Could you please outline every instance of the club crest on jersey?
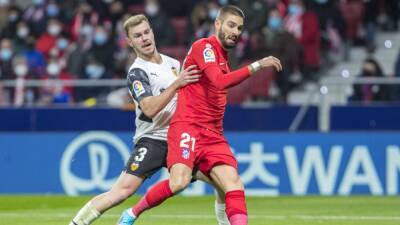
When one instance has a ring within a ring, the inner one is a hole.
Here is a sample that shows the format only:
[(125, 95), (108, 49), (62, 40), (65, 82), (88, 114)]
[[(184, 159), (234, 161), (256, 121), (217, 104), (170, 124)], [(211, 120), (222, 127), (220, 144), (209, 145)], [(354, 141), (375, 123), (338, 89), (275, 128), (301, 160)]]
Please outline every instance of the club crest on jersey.
[(135, 80), (132, 85), (132, 88), (136, 96), (138, 97), (144, 93), (145, 93), (145, 90), (142, 83), (140, 81), (136, 80)]
[(214, 52), (211, 48), (207, 46), (204, 50), (203, 53), (205, 63), (210, 62), (214, 62), (216, 61), (215, 57), (215, 53)]
[(131, 171), (135, 171), (139, 168), (139, 164), (135, 163), (132, 163), (130, 167)]
[(174, 67), (171, 68), (171, 69), (174, 75), (177, 76), (178, 76), (178, 72), (176, 68)]
[(182, 158), (187, 159), (189, 159), (190, 155), (190, 150), (187, 148), (182, 148)]

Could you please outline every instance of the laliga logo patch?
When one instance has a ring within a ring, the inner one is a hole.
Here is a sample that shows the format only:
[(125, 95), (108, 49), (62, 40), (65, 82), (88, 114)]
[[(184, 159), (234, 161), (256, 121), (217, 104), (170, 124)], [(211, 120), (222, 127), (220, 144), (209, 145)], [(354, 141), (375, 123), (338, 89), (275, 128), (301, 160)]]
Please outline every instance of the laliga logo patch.
[(130, 167), (131, 171), (135, 171), (139, 168), (139, 164), (135, 163), (132, 163)]
[(183, 148), (182, 151), (182, 157), (185, 159), (189, 159), (190, 155), (190, 150), (187, 148)]
[(214, 51), (210, 48), (205, 48), (203, 52), (204, 59), (205, 63), (210, 62), (215, 62), (216, 60), (215, 61), (215, 56)]
[(143, 94), (144, 92), (145, 94), (145, 90), (142, 83), (140, 81), (136, 80), (135, 80), (132, 85), (132, 88), (136, 96), (139, 96)]

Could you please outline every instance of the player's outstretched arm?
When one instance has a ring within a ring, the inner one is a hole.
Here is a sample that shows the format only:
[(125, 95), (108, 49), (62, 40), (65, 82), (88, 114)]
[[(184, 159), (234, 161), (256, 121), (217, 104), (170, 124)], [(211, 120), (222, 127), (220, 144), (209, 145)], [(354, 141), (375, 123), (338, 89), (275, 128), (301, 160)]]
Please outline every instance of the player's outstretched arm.
[(191, 83), (197, 82), (201, 75), (199, 75), (200, 71), (196, 69), (196, 66), (190, 66), (181, 72), (178, 77), (176, 81), (170, 85), (167, 89), (157, 96), (149, 96), (142, 99), (139, 103), (142, 111), (147, 117), (152, 118), (156, 115), (169, 103), (176, 93), (177, 90)]
[(272, 56), (269, 56), (255, 62), (247, 66), (245, 66), (237, 70), (224, 74), (218, 66), (214, 65), (209, 66), (205, 68), (204, 73), (210, 80), (218, 89), (226, 89), (234, 86), (240, 83), (246, 79), (251, 75), (262, 69), (267, 67), (274, 66), (278, 72), (282, 70), (282, 66), (280, 63), (279, 59)]

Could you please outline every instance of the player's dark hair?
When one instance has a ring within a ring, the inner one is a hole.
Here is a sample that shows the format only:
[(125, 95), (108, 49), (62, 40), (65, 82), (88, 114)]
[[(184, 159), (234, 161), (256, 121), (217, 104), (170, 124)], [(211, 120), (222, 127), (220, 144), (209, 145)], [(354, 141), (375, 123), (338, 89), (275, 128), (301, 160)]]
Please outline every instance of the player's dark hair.
[(235, 15), (240, 17), (244, 19), (245, 19), (245, 15), (243, 11), (238, 7), (233, 5), (227, 5), (220, 8), (217, 15), (217, 19), (221, 19), (227, 14)]

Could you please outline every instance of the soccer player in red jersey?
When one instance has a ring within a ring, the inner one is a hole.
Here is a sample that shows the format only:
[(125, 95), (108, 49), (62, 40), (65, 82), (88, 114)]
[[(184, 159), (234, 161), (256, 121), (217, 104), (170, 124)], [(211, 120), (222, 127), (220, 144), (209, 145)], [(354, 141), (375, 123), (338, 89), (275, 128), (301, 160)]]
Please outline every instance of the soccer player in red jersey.
[[(168, 151), (167, 164), (170, 171), (170, 178), (160, 182), (152, 187), (133, 209), (127, 209), (132, 218), (128, 221), (133, 221), (145, 210), (155, 206), (187, 187), (191, 181), (193, 168), (196, 168), (205, 174), (225, 192), (226, 212), (231, 225), (248, 225), (248, 218), (243, 185), (238, 174), (236, 159), (231, 151), (227, 142), (223, 135), (223, 119), (226, 103), (227, 89), (238, 84), (262, 68), (273, 66), (279, 71), (283, 69), (279, 60), (272, 56), (264, 58), (234, 71), (230, 71), (227, 55), (227, 50), (234, 47), (239, 39), (243, 27), (244, 13), (236, 6), (228, 5), (220, 9), (215, 24), (216, 35), (208, 38), (200, 39), (194, 43), (189, 51), (184, 63), (185, 68), (195, 65), (203, 72), (199, 82), (188, 85), (178, 91), (178, 105), (168, 132)], [(126, 224), (123, 217), (118, 224)]]

